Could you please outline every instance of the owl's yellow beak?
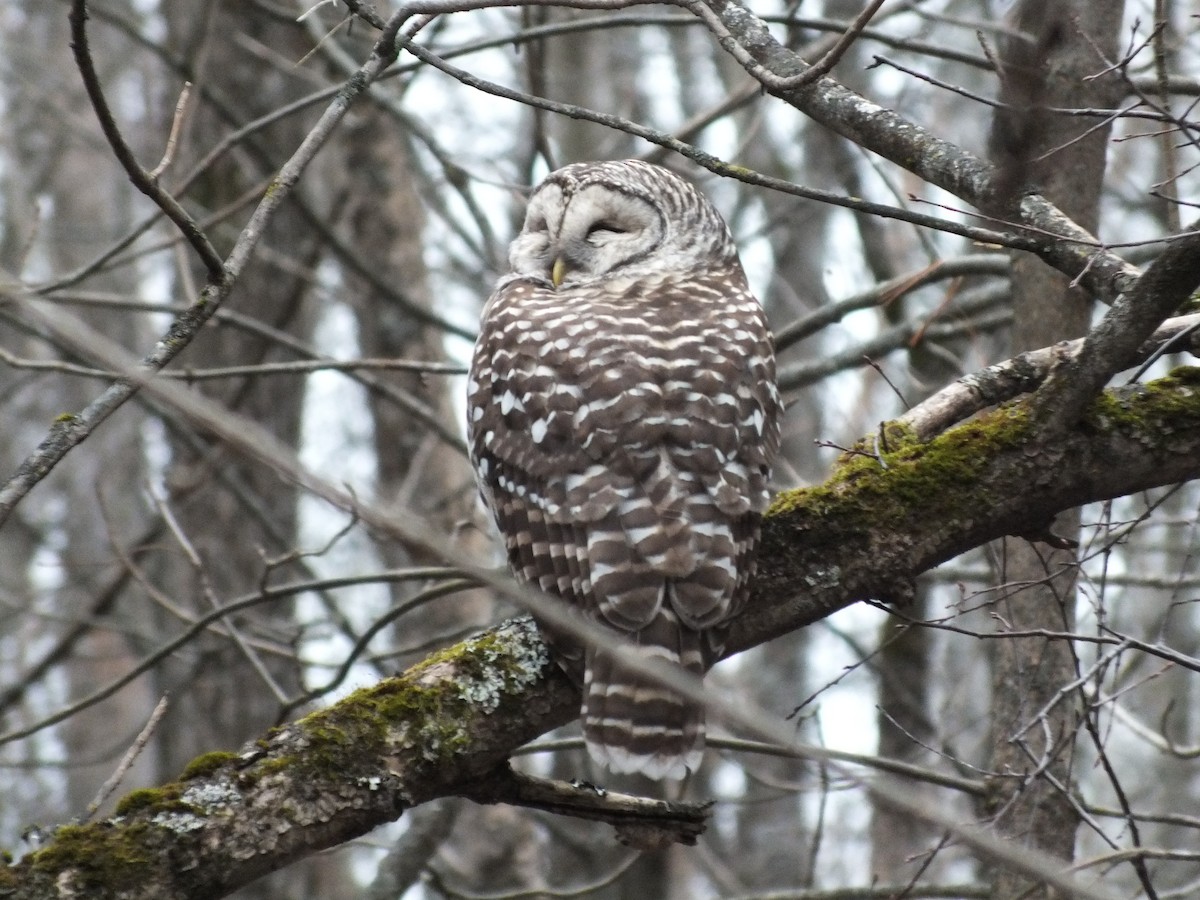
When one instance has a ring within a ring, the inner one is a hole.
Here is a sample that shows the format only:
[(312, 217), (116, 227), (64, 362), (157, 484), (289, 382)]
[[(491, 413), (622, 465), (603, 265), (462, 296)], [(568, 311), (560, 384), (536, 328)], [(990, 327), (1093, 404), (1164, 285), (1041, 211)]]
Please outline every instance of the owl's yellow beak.
[(559, 287), (563, 281), (567, 273), (567, 265), (565, 261), (562, 257), (557, 257), (553, 263), (551, 271), (551, 279), (552, 283), (555, 288)]

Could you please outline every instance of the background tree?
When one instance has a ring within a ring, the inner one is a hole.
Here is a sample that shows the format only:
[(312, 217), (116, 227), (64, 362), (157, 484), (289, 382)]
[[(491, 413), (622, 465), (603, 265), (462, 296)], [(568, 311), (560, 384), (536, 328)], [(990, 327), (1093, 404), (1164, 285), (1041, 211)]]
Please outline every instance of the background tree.
[[(0, 301), (0, 716), (1, 841), (19, 861), (0, 872), (0, 888), (33, 898), (73, 887), (88, 896), (420, 897), (579, 892), (601, 897), (810, 896), (848, 887), (865, 896), (1186, 896), (1200, 878), (1190, 797), (1195, 755), (1196, 625), (1200, 388), (1193, 369), (1163, 377), (1196, 349), (1200, 243), (1187, 212), (1195, 203), (1197, 55), (1189, 3), (870, 2), (638, 5), (622, 0), (499, 8), (471, 1), (422, 3), (383, 20), (361, 3), (10, 2), (1, 13)], [(633, 850), (612, 841), (611, 822), (640, 847), (696, 830), (691, 807), (659, 812), (580, 790), (548, 799), (531, 776), (580, 777), (637, 795), (663, 788), (590, 770), (573, 722), (579, 701), (520, 626), (431, 655), (537, 601), (506, 582), (462, 452), (460, 375), (481, 302), (500, 272), (530, 184), (569, 160), (637, 155), (684, 170), (726, 212), (775, 329), (789, 416), (755, 600), (733, 635), (734, 656), (708, 679), (716, 737), (703, 769), (671, 796), (718, 801), (698, 846)], [(557, 731), (499, 768), (521, 743)]]

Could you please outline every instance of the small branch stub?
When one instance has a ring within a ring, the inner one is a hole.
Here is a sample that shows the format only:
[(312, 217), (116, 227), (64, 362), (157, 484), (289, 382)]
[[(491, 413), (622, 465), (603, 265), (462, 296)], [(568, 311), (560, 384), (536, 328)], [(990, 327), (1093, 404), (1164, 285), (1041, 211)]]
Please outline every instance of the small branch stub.
[(661, 849), (675, 843), (694, 845), (707, 826), (713, 802), (686, 803), (653, 799), (611, 791), (585, 782), (568, 782), (540, 778), (515, 771), (505, 764), (459, 791), (460, 795), (479, 803), (488, 804), (503, 803), (537, 809), (555, 814), (606, 822), (614, 826), (620, 843), (642, 850)]

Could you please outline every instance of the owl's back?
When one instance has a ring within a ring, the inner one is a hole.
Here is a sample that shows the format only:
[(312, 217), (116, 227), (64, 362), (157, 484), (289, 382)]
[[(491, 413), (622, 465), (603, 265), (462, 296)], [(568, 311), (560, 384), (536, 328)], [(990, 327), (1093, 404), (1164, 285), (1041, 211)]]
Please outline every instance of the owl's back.
[[(469, 441), (484, 497), (496, 518), (517, 577), (571, 603), (637, 644), (642, 651), (702, 675), (719, 649), (720, 626), (745, 600), (778, 432), (779, 403), (769, 331), (735, 258), (706, 267), (646, 273), (654, 255), (638, 257), (633, 276), (617, 271), (570, 285), (518, 274), (502, 281), (487, 307), (474, 357), (469, 390)], [(601, 648), (582, 648), (567, 636), (551, 634), (553, 646), (584, 687), (584, 731), (592, 756), (617, 771), (638, 770), (659, 777), (697, 765), (703, 738), (703, 709), (630, 670)], [(594, 190), (589, 201), (604, 215)]]

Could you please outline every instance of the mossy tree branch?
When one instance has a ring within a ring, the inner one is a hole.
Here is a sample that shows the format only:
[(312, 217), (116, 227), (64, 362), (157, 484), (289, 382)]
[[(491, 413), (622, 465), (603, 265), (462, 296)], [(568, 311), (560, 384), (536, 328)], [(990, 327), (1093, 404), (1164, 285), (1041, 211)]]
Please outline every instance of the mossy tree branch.
[[(174, 783), (128, 795), (111, 821), (59, 828), (46, 846), (0, 872), (0, 897), (215, 898), (317, 850), (342, 844), (429, 800), (447, 795), (495, 797), (494, 779), (516, 747), (578, 715), (578, 696), (547, 658), (540, 638), (528, 622), (517, 620), (441, 652), (404, 674), (359, 691), (331, 707), (274, 731), (239, 752), (202, 756)], [(921, 572), (1003, 534), (1034, 532), (1061, 509), (1200, 477), (1200, 369), (1181, 369), (1159, 382), (1107, 391), (1049, 446), (1035, 440), (1028, 398), (1007, 404), (923, 443), (901, 424), (887, 425), (870, 445), (844, 457), (826, 484), (780, 495), (768, 515), (753, 601), (734, 626), (728, 648), (734, 653), (818, 620), (861, 599), (896, 596)]]

